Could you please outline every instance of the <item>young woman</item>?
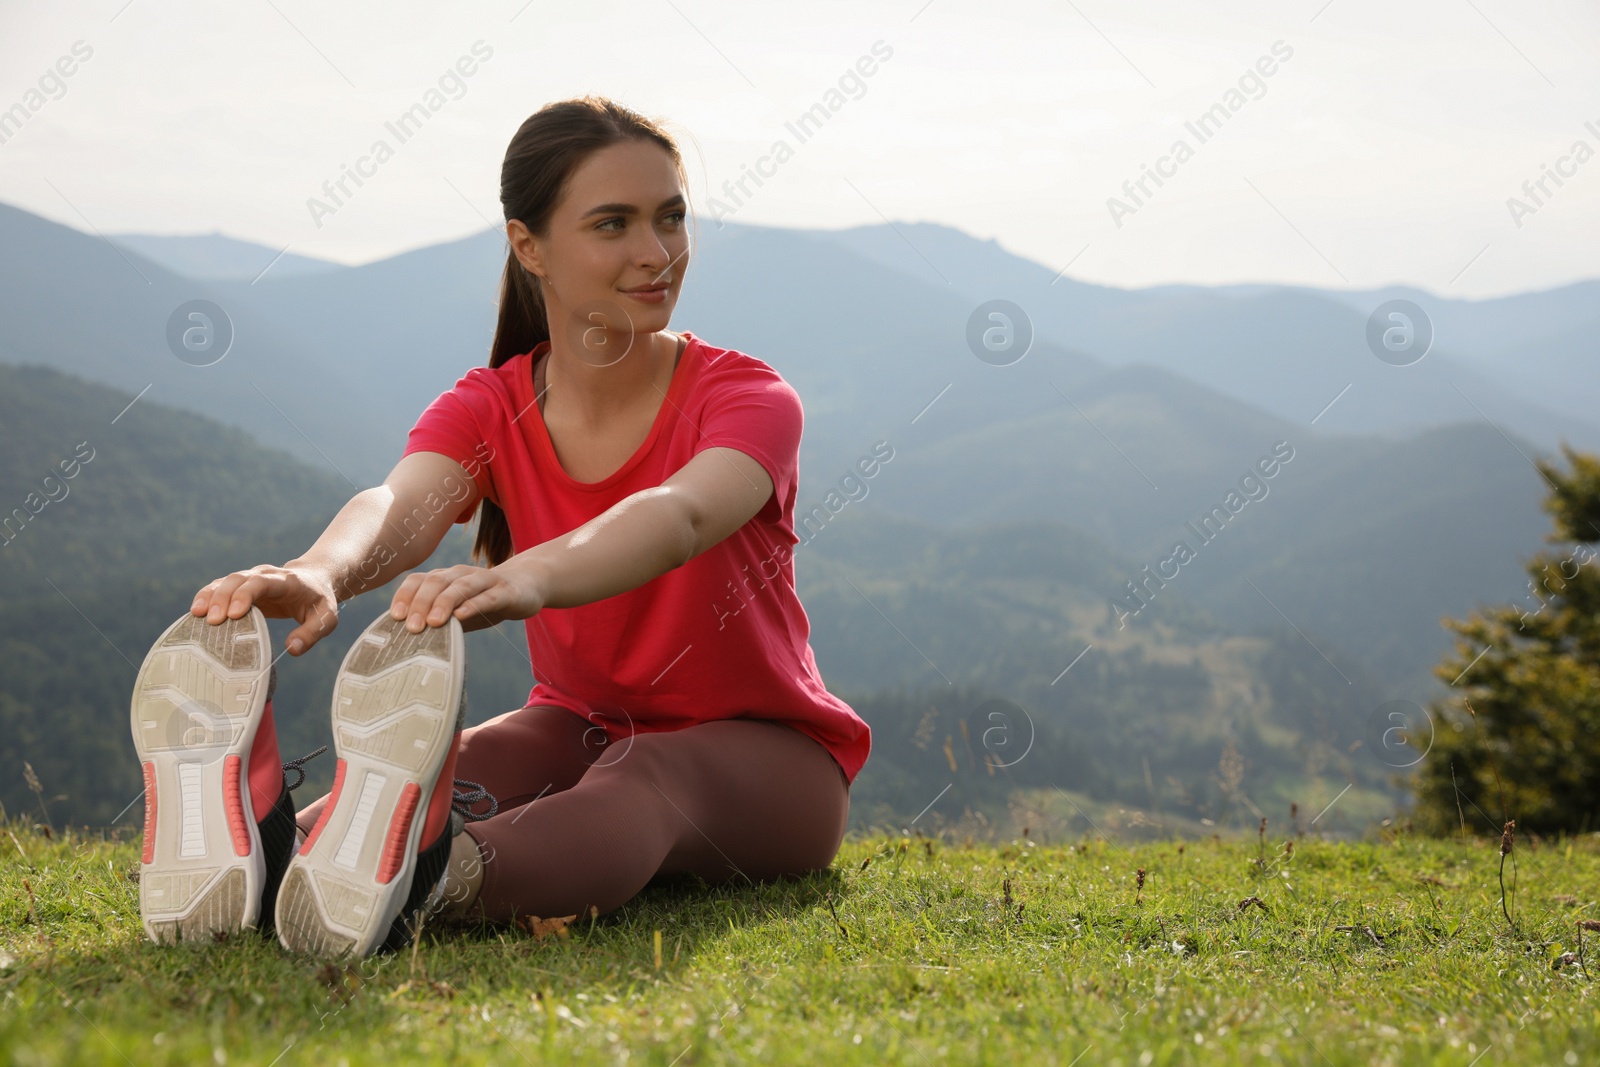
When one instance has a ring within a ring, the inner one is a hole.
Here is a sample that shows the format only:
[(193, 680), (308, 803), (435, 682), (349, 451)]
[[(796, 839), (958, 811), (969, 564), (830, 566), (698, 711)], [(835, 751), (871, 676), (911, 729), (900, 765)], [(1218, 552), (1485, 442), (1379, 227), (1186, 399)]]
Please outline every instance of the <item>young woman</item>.
[[(426, 408), (384, 485), (358, 493), (300, 559), (231, 574), (209, 584), (151, 652), (135, 689), (133, 722), (148, 787), (142, 902), (147, 931), (158, 940), (270, 924), (289, 949), (352, 956), (406, 943), (418, 915), (438, 909), (496, 920), (610, 913), (661, 873), (692, 872), (710, 882), (760, 880), (827, 867), (846, 829), (850, 785), (870, 752), (868, 725), (822, 685), (793, 581), (794, 510), (803, 414), (797, 393), (764, 361), (667, 329), (690, 259), (684, 168), (675, 142), (655, 123), (606, 99), (590, 97), (546, 105), (519, 128), (502, 163), (501, 190), (509, 248), (491, 357)], [(390, 611), (355, 641), (335, 683), (333, 722), (337, 763), (333, 791), (293, 815), (275, 743), (265, 616), (296, 618), (286, 651), (298, 657), (335, 628), (338, 603), (425, 562), (451, 526), (480, 515), (473, 557), (488, 564), (411, 573), (394, 592)], [(509, 619), (524, 621), (535, 684), (526, 706), (465, 730), (463, 633)]]

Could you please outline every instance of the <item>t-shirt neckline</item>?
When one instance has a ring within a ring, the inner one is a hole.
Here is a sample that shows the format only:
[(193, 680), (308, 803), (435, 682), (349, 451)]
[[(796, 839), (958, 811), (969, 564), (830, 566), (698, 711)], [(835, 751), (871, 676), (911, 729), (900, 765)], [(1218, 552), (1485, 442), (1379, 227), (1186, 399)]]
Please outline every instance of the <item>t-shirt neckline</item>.
[(696, 356), (701, 342), (690, 330), (681, 331), (686, 340), (685, 348), (677, 363), (666, 395), (659, 407), (646, 439), (618, 470), (599, 482), (586, 482), (573, 478), (560, 463), (543, 417), (533, 394), (533, 371), (539, 360), (551, 348), (548, 340), (540, 342), (529, 353), (528, 372), (520, 379), (530, 395), (524, 409), (533, 417), (537, 446), (551, 469), (562, 482), (577, 491), (602, 491), (608, 489), (628, 475), (652, 449), (667, 422), (681, 408), (677, 402), (686, 388), (691, 357)]

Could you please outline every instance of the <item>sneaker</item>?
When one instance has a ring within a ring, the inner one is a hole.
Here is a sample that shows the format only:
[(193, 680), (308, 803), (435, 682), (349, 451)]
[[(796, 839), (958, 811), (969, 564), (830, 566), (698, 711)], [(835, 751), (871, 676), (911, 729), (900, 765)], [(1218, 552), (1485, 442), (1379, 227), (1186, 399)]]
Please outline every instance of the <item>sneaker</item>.
[[(426, 919), (442, 911), (446, 905), (448, 865), (454, 837), (463, 831), (466, 823), (490, 818), (498, 813), (498, 800), (477, 782), (453, 778), (453, 792), (447, 834), (443, 834), (419, 853), (416, 875), (406, 903), (394, 921), (382, 948), (386, 951), (395, 951), (407, 947)], [(472, 807), (486, 800), (490, 806), (486, 812), (473, 812)]]
[[(280, 764), (272, 704), (277, 672), (269, 660), (270, 640), (264, 616), (254, 607), (246, 616), (214, 625), (186, 613), (163, 633), (146, 656), (135, 681), (131, 711), (132, 738), (143, 770), (145, 811), (140, 880), (141, 919), (147, 935), (157, 943), (211, 939), (270, 921), (277, 885), (294, 847), (293, 806), (288, 793), (304, 781), (303, 763), (323, 751)], [(298, 772), (299, 780), (289, 785), (289, 771)]]
[[(298, 828), (296, 822), (296, 808), (289, 794), (305, 783), (303, 764), (329, 750), (326, 744), (305, 755), (282, 764), (282, 789), (276, 802), (259, 824), (267, 868), (258, 925), (263, 934), (269, 936), (275, 932), (275, 914), (276, 900), (283, 877), (297, 846)], [(287, 777), (293, 771), (298, 777), (292, 784)], [(271, 722), (270, 696), (267, 708), (267, 721)], [(272, 681), (275, 688), (276, 673), (274, 667)]]
[(364, 956), (405, 941), (402, 929), (435, 886), (448, 859), (456, 752), (466, 716), (464, 635), (458, 619), (413, 634), (385, 612), (364, 631), (347, 654), (334, 684), (332, 722), (337, 763), (330, 799), (290, 864), (277, 901), (276, 925), (281, 943), (289, 950), (323, 957)]

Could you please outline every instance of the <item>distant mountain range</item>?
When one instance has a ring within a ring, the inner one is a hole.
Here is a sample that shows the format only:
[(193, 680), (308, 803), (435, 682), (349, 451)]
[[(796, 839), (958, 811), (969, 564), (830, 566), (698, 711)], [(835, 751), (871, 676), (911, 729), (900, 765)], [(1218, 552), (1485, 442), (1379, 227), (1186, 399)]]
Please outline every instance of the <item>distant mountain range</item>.
[(342, 265), (281, 250), (277, 252), (254, 243), (238, 240), (215, 232), (208, 235), (174, 235), (120, 234), (111, 239), (114, 244), (130, 250), (178, 275), (193, 279), (254, 281), (270, 272), (275, 279), (340, 269)]
[[(1370, 291), (1326, 291), (1302, 287), (1247, 285), (1217, 287), (1169, 286), (1130, 291), (1084, 283), (935, 223), (854, 228), (826, 235), (835, 244), (924, 285), (960, 293), (971, 305), (1002, 297), (1023, 306), (1039, 334), (1114, 364), (1149, 363), (1301, 425), (1312, 422), (1325, 431), (1370, 432), (1395, 437), (1454, 422), (1483, 420), (1552, 452), (1561, 439), (1586, 450), (1600, 450), (1600, 281), (1581, 282), (1555, 290), (1479, 301), (1446, 298), (1400, 286)], [(1435, 329), (1432, 351), (1411, 367), (1395, 367), (1377, 360), (1366, 345), (1366, 320), (1379, 305), (1399, 297), (1421, 305)], [(1320, 414), (1349, 385), (1349, 392)]]
[[(1156, 663), (1163, 649), (1216, 680), (1219, 672), (1260, 681), (1260, 667), (1226, 666), (1194, 649), (1213, 638), (1172, 629), (1186, 617), (1220, 640), (1292, 641), (1308, 659), (1295, 668), (1346, 693), (1423, 700), (1443, 689), (1429, 670), (1449, 644), (1438, 619), (1524, 595), (1521, 560), (1540, 547), (1548, 525), (1538, 505), (1546, 488), (1530, 461), (1563, 443), (1600, 450), (1593, 405), (1600, 383), (1593, 351), (1600, 282), (1488, 301), (1449, 300), (1410, 290), (1339, 293), (1268, 285), (1121, 290), (1082, 283), (944, 226), (905, 223), (824, 233), (729, 225), (701, 225), (675, 325), (772, 363), (801, 393), (806, 409), (799, 511), (822, 508), (826, 527), (800, 551), (797, 572), (824, 623), (813, 640), (831, 683), (858, 693), (946, 684), (939, 655), (912, 653), (875, 612), (891, 643), (879, 648), (847, 624), (860, 596), (837, 577), (936, 587), (941, 579), (915, 563), (956, 537), (966, 562), (993, 530), (997, 565), (1053, 541), (1095, 561), (1065, 596), (1059, 653), (1129, 639)], [(212, 479), (242, 478), (262, 490), (227, 514), (154, 505), (181, 485), (187, 460), (158, 464), (143, 506), (124, 494), (105, 505), (126, 537), (157, 544), (167, 514), (180, 563), (186, 532), (210, 523), (230, 538), (258, 528), (249, 511), (297, 498), (296, 519), (313, 537), (341, 496), (382, 479), (421, 408), (487, 357), (506, 242), (496, 230), (354, 268), (294, 259), (275, 250), (219, 236), (101, 239), (0, 204), (1, 364), (42, 364), (112, 388), (116, 393), (65, 393), (49, 408), (56, 431), (81, 426), (108, 441), (146, 408), (180, 431), (200, 414), (247, 433), (219, 452)], [(1379, 302), (1411, 298), (1434, 320), (1436, 344), (1420, 363), (1396, 368), (1366, 349), (1365, 320)], [(1036, 334), (1030, 352), (1007, 367), (979, 360), (966, 342), (973, 309), (992, 298), (1021, 305)], [(175, 310), (196, 299), (222, 306), (234, 336), (226, 357), (205, 367), (176, 356), (167, 336)], [(979, 659), (955, 673), (993, 685), (1016, 671), (991, 607), (977, 639), (950, 649)], [(895, 620), (908, 637), (930, 612), (961, 613), (953, 578), (935, 600), (904, 602), (915, 621)], [(60, 529), (56, 573), (91, 573), (96, 552)], [(31, 561), (0, 576), (0, 592), (53, 595)], [(854, 462), (883, 441), (895, 455), (869, 483), (850, 481)], [(1294, 451), (1272, 477), (1242, 482), (1262, 457), (1283, 446)], [(1132, 582), (1151, 605), (1117, 626), (1115, 604), (1132, 604)], [(206, 447), (191, 436), (162, 446), (178, 457)], [(99, 458), (72, 484), (88, 501)], [(18, 468), (17, 492), (39, 473)], [(121, 396), (128, 412), (99, 410)], [(1172, 563), (1180, 540), (1193, 558)], [(1220, 533), (1199, 535), (1206, 514)]]

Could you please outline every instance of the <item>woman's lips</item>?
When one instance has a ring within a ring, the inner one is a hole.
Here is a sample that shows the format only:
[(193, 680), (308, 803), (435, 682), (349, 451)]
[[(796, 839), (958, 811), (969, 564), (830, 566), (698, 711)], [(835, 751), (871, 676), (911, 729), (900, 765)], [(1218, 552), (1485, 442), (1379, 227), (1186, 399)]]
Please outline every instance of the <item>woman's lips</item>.
[(668, 291), (667, 286), (652, 290), (639, 290), (633, 291), (623, 290), (624, 294), (642, 302), (656, 304), (663, 303)]

